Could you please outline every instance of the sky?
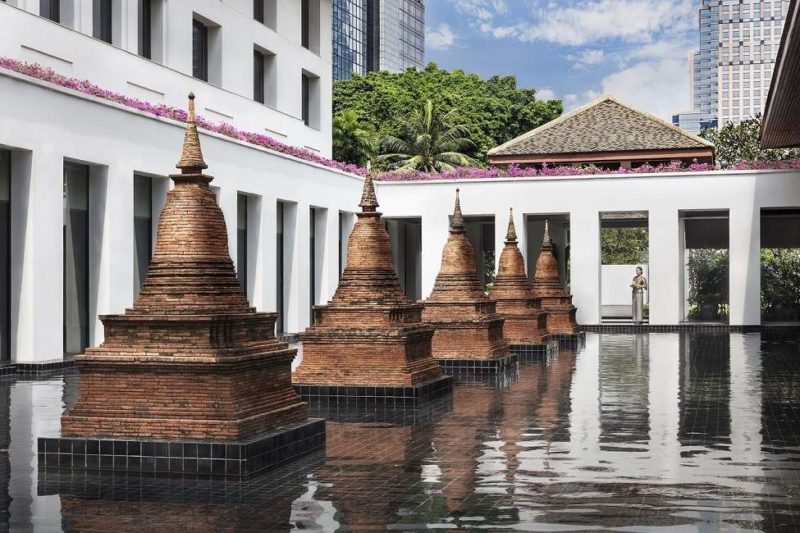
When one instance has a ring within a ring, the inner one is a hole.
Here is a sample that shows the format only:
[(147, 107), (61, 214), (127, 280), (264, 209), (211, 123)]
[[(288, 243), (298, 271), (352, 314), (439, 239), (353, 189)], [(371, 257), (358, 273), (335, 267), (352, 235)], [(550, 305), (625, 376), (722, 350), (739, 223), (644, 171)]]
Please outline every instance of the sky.
[(432, 61), (447, 69), (461, 69), (487, 77), (494, 75), (515, 75), (521, 87), (537, 89), (539, 98), (560, 98), (568, 111), (603, 94), (610, 94), (629, 104), (667, 120), (675, 113), (689, 110), (689, 84), (688, 53), (698, 47), (697, 13), (700, 0), (426, 0), (426, 61)]

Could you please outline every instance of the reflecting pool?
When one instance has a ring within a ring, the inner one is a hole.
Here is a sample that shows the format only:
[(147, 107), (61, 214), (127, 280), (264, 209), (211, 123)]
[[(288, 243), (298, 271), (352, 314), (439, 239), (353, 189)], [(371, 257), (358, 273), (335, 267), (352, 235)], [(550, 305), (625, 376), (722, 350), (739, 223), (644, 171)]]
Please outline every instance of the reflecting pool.
[(60, 413), (76, 396), (79, 378), (72, 373), (31, 380), (19, 379), (0, 382), (0, 475), (8, 481), (0, 492), (0, 529), (56, 531), (195, 531), (372, 530), (471, 529), (539, 531), (612, 528), (638, 531), (658, 527), (690, 531), (726, 529), (762, 530), (797, 529), (800, 518), (800, 355), (797, 332), (778, 337), (765, 332), (752, 334), (686, 333), (642, 334), (587, 334), (586, 345), (579, 353), (562, 350), (558, 356), (521, 362), (517, 369), (499, 377), (461, 377), (451, 397), (415, 410), (314, 405), (314, 415), (327, 417), (327, 449), (248, 481), (37, 471), (35, 438), (58, 435)]

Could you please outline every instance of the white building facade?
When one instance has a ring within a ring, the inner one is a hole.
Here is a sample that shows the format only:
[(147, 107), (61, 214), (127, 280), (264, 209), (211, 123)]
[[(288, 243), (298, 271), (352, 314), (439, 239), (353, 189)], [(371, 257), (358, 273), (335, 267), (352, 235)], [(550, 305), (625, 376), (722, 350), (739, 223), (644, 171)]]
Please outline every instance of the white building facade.
[[(22, 363), (59, 360), (103, 341), (101, 315), (122, 312), (131, 305), (146, 272), (159, 220), (182, 141), (183, 124), (6, 70), (0, 70), (0, 96), (4, 100), (0, 128), (0, 341), (2, 360)], [(210, 121), (229, 123), (239, 130), (269, 135), (287, 144), (330, 156), (331, 44), (330, 0), (264, 0), (260, 12), (252, 0), (238, 1), (149, 2), (149, 59), (141, 47), (141, 1), (14, 0), (0, 4), (0, 56), (43, 65), (65, 76), (89, 81), (100, 87), (152, 103), (185, 108), (189, 91), (196, 93), (199, 114)], [(328, 300), (336, 286), (362, 183), (359, 177), (202, 130), (203, 149), (229, 232), (230, 252), (252, 304), (262, 310), (281, 310), (280, 332), (299, 332), (309, 324), (310, 305)], [(256, 61), (264, 61), (261, 80)]]
[[(456, 188), (460, 188), (462, 210), (468, 226), (471, 220), (494, 220), (494, 246), (498, 258), (506, 234), (510, 208), (514, 209), (519, 245), (530, 272), (538, 254), (544, 219), (567, 221), (550, 230), (559, 249), (569, 248), (569, 283), (578, 311), (578, 323), (586, 325), (600, 325), (603, 287), (600, 238), (602, 214), (615, 213), (646, 213), (649, 233), (649, 322), (653, 325), (676, 325), (687, 321), (686, 296), (686, 251), (706, 228), (722, 228), (728, 237), (729, 269), (729, 324), (733, 326), (761, 325), (761, 225), (764, 215), (800, 208), (800, 170), (762, 171), (703, 172), (641, 175), (627, 174), (413, 182), (378, 182), (377, 193), (384, 216), (393, 220), (420, 223), (420, 242), (399, 251), (406, 257), (394, 261), (403, 265), (421, 265), (417, 274), (403, 276), (410, 284), (419, 286), (419, 296), (427, 296), (432, 289), (440, 264)], [(781, 230), (795, 242), (800, 238), (800, 228), (793, 222)], [(417, 260), (407, 258), (417, 253), (421, 256)]]

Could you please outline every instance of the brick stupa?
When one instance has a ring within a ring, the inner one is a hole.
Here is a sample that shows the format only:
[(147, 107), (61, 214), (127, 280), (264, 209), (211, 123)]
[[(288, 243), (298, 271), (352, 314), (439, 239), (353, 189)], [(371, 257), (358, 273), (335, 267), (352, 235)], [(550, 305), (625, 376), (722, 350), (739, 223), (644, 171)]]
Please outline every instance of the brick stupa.
[[(308, 408), (291, 385), (291, 363), (297, 351), (273, 336), (277, 313), (260, 313), (248, 305), (229, 254), (224, 216), (209, 185), (213, 178), (207, 175), (195, 123), (193, 94), (190, 98), (188, 117), (182, 154), (177, 166), (182, 173), (170, 176), (174, 183), (160, 217), (156, 246), (146, 280), (132, 308), (123, 315), (101, 316), (105, 332), (105, 343), (74, 358), (80, 373), (80, 391), (74, 406), (62, 417), (62, 441), (81, 439), (101, 440), (100, 455), (104, 454), (102, 440), (114, 440), (114, 455), (128, 456), (129, 461), (113, 462), (114, 469), (121, 465), (123, 470), (216, 473), (240, 475), (254, 472), (324, 444), (324, 420), (308, 420)], [(226, 460), (221, 464), (207, 464), (203, 452), (214, 445), (214, 458)], [(89, 464), (89, 457), (75, 456), (73, 463)], [(45, 441), (45, 450), (55, 445)], [(157, 461), (167, 453), (167, 461)]]
[(533, 297), (530, 282), (525, 271), (524, 261), (518, 246), (513, 214), (511, 210), (505, 245), (500, 257), (498, 271), (490, 296), (497, 304), (497, 311), (507, 317), (504, 326), (504, 336), (512, 346), (512, 351), (519, 352), (524, 351), (521, 347), (530, 348), (531, 351), (540, 351), (545, 344), (547, 333), (547, 313), (542, 310), (540, 300)]
[(548, 314), (547, 327), (548, 333), (555, 335), (571, 335), (579, 332), (579, 327), (576, 321), (576, 308), (572, 303), (572, 296), (567, 293), (560, 279), (558, 264), (553, 252), (553, 243), (549, 231), (549, 224), (546, 219), (543, 240), (540, 253), (538, 257), (532, 283), (534, 297), (540, 298), (542, 307)]
[(423, 320), (435, 328), (432, 344), (432, 354), (446, 370), (463, 370), (496, 371), (505, 367), (512, 362), (508, 343), (503, 336), (503, 317), (496, 312), (496, 303), (487, 296), (478, 276), (473, 248), (467, 237), (457, 188), (454, 212), (451, 220), (448, 239), (443, 250), (441, 267), (430, 296), (425, 302)]
[(303, 397), (312, 400), (321, 396), (336, 398), (373, 398), (414, 403), (447, 393), (452, 387), (452, 378), (442, 375), (442, 369), (431, 355), (432, 327), (421, 321), (423, 306), (409, 301), (402, 290), (392, 262), (389, 236), (382, 224), (372, 178), (369, 174), (365, 180), (357, 221), (349, 238), (347, 264), (333, 298), (328, 304), (314, 307), (314, 324), (299, 336), (303, 344), (303, 360), (292, 379)]

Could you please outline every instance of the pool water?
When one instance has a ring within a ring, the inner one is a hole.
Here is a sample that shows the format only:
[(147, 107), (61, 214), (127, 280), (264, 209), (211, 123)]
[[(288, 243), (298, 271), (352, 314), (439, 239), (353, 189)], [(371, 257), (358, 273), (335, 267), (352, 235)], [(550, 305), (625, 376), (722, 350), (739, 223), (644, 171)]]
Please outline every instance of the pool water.
[(327, 417), (327, 448), (245, 482), (208, 479), (38, 471), (35, 453), (37, 436), (58, 436), (61, 411), (74, 400), (80, 380), (73, 371), (44, 378), (0, 381), (0, 476), (8, 480), (0, 491), (0, 529), (50, 531), (281, 531), (295, 529), (330, 531), (420, 530), (429, 528), (540, 531), (588, 529), (650, 530), (657, 527), (690, 531), (726, 529), (749, 530), (797, 529), (800, 521), (800, 353), (796, 331), (785, 335), (692, 332), (648, 334), (587, 334), (586, 345), (577, 353), (562, 349), (558, 356), (521, 361), (518, 368), (501, 376), (460, 376), (451, 396), (415, 410), (315, 405), (312, 414)]

